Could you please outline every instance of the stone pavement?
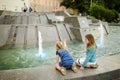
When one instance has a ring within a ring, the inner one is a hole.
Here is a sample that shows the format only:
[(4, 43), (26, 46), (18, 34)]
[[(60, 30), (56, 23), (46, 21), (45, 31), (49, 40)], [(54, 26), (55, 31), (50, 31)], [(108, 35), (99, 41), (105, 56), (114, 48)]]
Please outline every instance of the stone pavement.
[(98, 59), (97, 63), (98, 61), (99, 67), (96, 69), (90, 69), (80, 70), (79, 68), (77, 73), (72, 72), (71, 70), (67, 70), (67, 74), (66, 76), (62, 76), (59, 71), (58, 71), (54, 68), (54, 64), (53, 66), (45, 66), (41, 67), (27, 68), (21, 69), (5, 70), (1, 70), (0, 73), (0, 80), (114, 80), (118, 79), (119, 80), (120, 76), (120, 55), (114, 55), (112, 56), (106, 56), (98, 58)]

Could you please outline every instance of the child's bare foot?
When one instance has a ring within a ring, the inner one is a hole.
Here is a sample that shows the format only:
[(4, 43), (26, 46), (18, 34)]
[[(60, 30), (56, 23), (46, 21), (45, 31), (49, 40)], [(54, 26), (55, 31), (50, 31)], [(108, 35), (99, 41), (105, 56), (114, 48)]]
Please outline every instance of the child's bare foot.
[(77, 70), (76, 66), (72, 66), (73, 73), (74, 71), (76, 74)]
[(99, 65), (96, 63), (97, 64), (90, 65), (90, 68), (98, 68)]
[(61, 67), (60, 72), (63, 73), (61, 74), (65, 76), (66, 74), (66, 69), (63, 67)]
[(84, 67), (81, 66), (80, 69), (83, 70), (84, 70)]

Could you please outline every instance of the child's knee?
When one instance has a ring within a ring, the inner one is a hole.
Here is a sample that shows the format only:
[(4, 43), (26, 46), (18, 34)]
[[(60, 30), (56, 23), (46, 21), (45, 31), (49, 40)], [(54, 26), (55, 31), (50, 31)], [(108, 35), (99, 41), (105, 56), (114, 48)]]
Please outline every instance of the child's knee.
[(78, 58), (75, 62), (75, 63), (77, 66), (81, 66), (81, 65), (78, 60)]
[(55, 67), (59, 67), (59, 63), (57, 63), (56, 62)]
[(75, 61), (75, 63), (74, 61), (75, 65), (79, 64)]

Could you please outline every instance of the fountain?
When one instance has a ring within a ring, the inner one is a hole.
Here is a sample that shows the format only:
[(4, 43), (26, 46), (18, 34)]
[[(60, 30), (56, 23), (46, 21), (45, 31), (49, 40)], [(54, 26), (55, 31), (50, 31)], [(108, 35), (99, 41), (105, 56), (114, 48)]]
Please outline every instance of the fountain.
[(101, 20), (100, 23), (100, 29), (99, 27), (100, 31), (100, 41), (98, 45), (97, 44), (98, 48), (100, 48), (104, 47), (104, 30)]
[(42, 40), (41, 33), (42, 32), (38, 31), (38, 53), (35, 55), (38, 57), (42, 60), (45, 59), (46, 55), (44, 54), (43, 53), (42, 44)]
[[(71, 54), (76, 60), (76, 58), (84, 56), (84, 54), (77, 54), (80, 53), (84, 53), (84, 50), (83, 50), (85, 47), (84, 43), (82, 42), (84, 39), (84, 35), (91, 33), (91, 34), (95, 35), (96, 39), (98, 39), (97, 44), (98, 42), (98, 48), (100, 48), (101, 49), (97, 49), (97, 55), (98, 57), (106, 55), (110, 55), (108, 53), (112, 54), (116, 53), (117, 55), (120, 51), (119, 46), (120, 41), (119, 38), (120, 27), (118, 26), (112, 27), (114, 26), (109, 26), (110, 30), (110, 34), (106, 37), (103, 36), (106, 34), (107, 28), (105, 29), (106, 26), (105, 25), (102, 21), (100, 25), (99, 26), (99, 21), (96, 23), (88, 23), (87, 18), (81, 16), (77, 17), (71, 16), (73, 17), (63, 17), (65, 18), (64, 22), (57, 23), (51, 24), (48, 23), (48, 20), (46, 16), (47, 13), (22, 13), (16, 13), (10, 12), (13, 14), (10, 16), (10, 20), (8, 21), (8, 19), (6, 17), (1, 20), (6, 21), (4, 25), (4, 23), (1, 23), (0, 28), (0, 43), (1, 47), (2, 45), (4, 46), (0, 48), (0, 57), (1, 55), (0, 62), (1, 66), (0, 67), (1, 70), (11, 69), (24, 68), (41, 66), (48, 65), (54, 65), (55, 63), (55, 53), (56, 49), (55, 46), (55, 42), (56, 40), (60, 40), (67, 39), (67, 44), (69, 48)], [(23, 23), (22, 21), (24, 16), (28, 16), (25, 18), (25, 22), (27, 18), (27, 23), (28, 24)], [(59, 16), (58, 19), (63, 19), (60, 15), (56, 15)], [(11, 21), (10, 24), (7, 24), (7, 22)], [(31, 20), (34, 20), (34, 22), (29, 21)], [(18, 40), (20, 44), (16, 44), (18, 43)], [(13, 35), (16, 33), (16, 36)], [(19, 20), (18, 21), (18, 22), (15, 21)], [(39, 24), (36, 23), (39, 22)], [(38, 19), (34, 19), (35, 18), (36, 18)], [(74, 40), (76, 41), (71, 41)]]

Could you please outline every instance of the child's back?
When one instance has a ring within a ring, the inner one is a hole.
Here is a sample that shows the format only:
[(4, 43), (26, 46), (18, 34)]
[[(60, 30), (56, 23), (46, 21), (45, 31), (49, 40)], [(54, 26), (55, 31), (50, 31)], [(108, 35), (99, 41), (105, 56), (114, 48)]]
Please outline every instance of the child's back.
[[(87, 57), (78, 59), (77, 58), (76, 63), (79, 67), (80, 65), (80, 69), (84, 69), (84, 67), (89, 67), (94, 65), (98, 65), (96, 63), (96, 47), (97, 49), (96, 44), (94, 38), (92, 34), (88, 34), (85, 36), (86, 50), (86, 56)], [(93, 66), (96, 67), (98, 66)]]
[(91, 46), (86, 52), (86, 58), (82, 65), (84, 68), (88, 62), (92, 63), (96, 62), (96, 50)]
[(61, 61), (60, 65), (61, 65), (66, 68), (68, 69), (72, 67), (72, 65), (74, 62), (73, 58), (71, 56), (68, 51), (62, 48), (56, 51), (56, 55), (59, 55), (61, 59)]
[(58, 68), (59, 72), (60, 70), (62, 74), (65, 75), (66, 75), (66, 69), (71, 69), (75, 72), (77, 72), (77, 68), (76, 67), (73, 59), (69, 53), (66, 46), (66, 44), (65, 40), (63, 44), (61, 41), (57, 41), (56, 44), (56, 51), (57, 49), (56, 54), (56, 66), (55, 66), (57, 70)]

